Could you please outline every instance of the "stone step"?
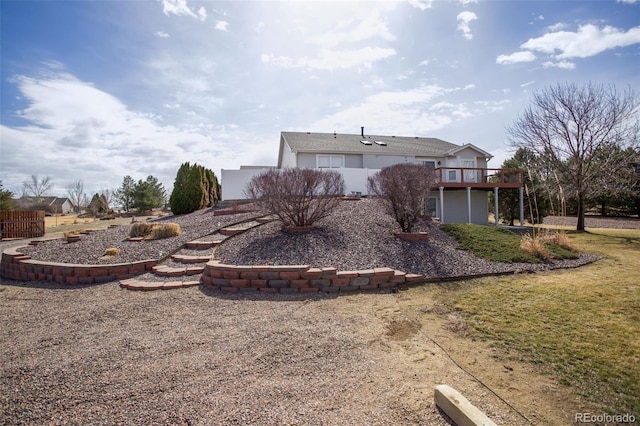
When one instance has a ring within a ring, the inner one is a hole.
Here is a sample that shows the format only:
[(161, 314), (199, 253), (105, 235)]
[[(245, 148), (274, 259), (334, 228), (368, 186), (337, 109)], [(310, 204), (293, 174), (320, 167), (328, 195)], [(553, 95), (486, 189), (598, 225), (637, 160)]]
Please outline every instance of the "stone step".
[(200, 280), (180, 281), (169, 281), (165, 282), (159, 281), (143, 281), (135, 279), (128, 279), (120, 282), (121, 287), (131, 290), (145, 291), (162, 290), (168, 290), (182, 288), (186, 288), (200, 285)]
[(222, 242), (220, 241), (211, 241), (195, 240), (186, 243), (184, 248), (198, 250), (203, 250), (212, 248), (220, 244)]
[(178, 277), (188, 275), (192, 275), (201, 274), (204, 270), (205, 265), (195, 266), (190, 266), (182, 268), (177, 268), (164, 265), (157, 265), (152, 268), (152, 272), (156, 275), (162, 277)]
[(211, 260), (211, 255), (205, 255), (199, 256), (179, 254), (180, 253), (170, 256), (175, 261), (181, 263), (190, 264), (201, 263), (205, 263)]
[(219, 230), (220, 234), (227, 236), (231, 236), (236, 235), (245, 231), (251, 228), (224, 228)]

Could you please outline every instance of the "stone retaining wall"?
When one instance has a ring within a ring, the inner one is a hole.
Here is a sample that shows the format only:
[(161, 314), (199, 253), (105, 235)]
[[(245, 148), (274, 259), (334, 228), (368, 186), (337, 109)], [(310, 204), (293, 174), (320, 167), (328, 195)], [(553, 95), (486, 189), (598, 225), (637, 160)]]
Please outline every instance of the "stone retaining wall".
[(211, 261), (206, 264), (201, 280), (202, 283), (219, 290), (229, 292), (251, 292), (292, 293), (335, 292), (340, 291), (344, 292), (394, 287), (405, 284), (424, 280), (423, 275), (411, 274), (385, 267), (366, 270), (348, 271), (339, 271), (335, 268), (312, 268), (308, 265), (258, 266), (244, 266), (223, 264), (217, 261)]
[(29, 281), (33, 280), (73, 285), (78, 284), (87, 284), (102, 283), (111, 281), (128, 279), (151, 270), (156, 264), (156, 260), (148, 260), (131, 263), (94, 265), (78, 264), (56, 263), (33, 260), (27, 255), (19, 252), (14, 248), (3, 251), (0, 266), (0, 276), (5, 279), (20, 281)]

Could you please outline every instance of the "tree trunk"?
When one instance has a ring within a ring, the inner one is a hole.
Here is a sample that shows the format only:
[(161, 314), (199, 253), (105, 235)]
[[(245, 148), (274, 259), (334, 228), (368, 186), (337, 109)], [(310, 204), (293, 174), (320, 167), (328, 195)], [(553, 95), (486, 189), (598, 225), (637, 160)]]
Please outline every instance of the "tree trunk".
[(577, 225), (576, 230), (579, 231), (584, 231), (585, 229), (585, 203), (584, 196), (582, 192), (578, 192), (578, 206), (577, 221)]

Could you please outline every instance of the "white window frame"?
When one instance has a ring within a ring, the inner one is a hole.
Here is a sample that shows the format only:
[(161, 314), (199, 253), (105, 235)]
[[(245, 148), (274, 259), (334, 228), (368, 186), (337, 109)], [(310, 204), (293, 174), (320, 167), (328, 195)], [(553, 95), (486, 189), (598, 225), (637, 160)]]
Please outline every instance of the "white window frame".
[(433, 163), (433, 169), (434, 169), (438, 168), (437, 161), (436, 159), (430, 158), (416, 158), (414, 163), (418, 165), (420, 165), (430, 167), (425, 163)]
[[(339, 168), (345, 168), (345, 155), (323, 154), (316, 154), (316, 168), (328, 169)], [(324, 166), (320, 166), (320, 159), (325, 157), (329, 159), (329, 167)], [(338, 162), (337, 159), (339, 159), (340, 165), (334, 165)]]

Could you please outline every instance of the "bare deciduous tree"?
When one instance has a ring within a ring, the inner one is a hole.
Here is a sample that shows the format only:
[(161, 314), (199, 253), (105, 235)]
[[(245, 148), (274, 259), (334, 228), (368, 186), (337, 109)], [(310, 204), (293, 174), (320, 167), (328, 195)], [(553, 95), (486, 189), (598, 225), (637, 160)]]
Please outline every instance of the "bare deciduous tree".
[(270, 170), (255, 177), (248, 183), (245, 192), (248, 198), (256, 200), (262, 209), (276, 215), (283, 222), (285, 227), (302, 226), (311, 226), (319, 220), (329, 215), (337, 205), (339, 198), (345, 191), (345, 185), (341, 174), (335, 171), (291, 168), (292, 169)]
[(412, 232), (413, 227), (424, 211), (426, 198), (430, 190), (436, 186), (436, 178), (434, 169), (419, 165), (411, 164), (398, 164), (383, 169), (368, 179), (368, 187), (370, 193), (381, 197), (385, 203), (389, 212), (399, 224), (403, 232)]
[(620, 177), (619, 169), (629, 166), (630, 159), (623, 155), (608, 155), (614, 147), (633, 152), (625, 148), (638, 146), (638, 107), (640, 103), (638, 96), (630, 89), (620, 94), (614, 86), (596, 85), (591, 83), (583, 86), (572, 84), (556, 85), (534, 94), (532, 103), (508, 130), (511, 143), (515, 148), (525, 148), (534, 152), (548, 168), (556, 172), (564, 192), (575, 196), (578, 206), (577, 230), (584, 230), (585, 200), (598, 196), (601, 191), (612, 191), (614, 186), (627, 186), (631, 184)]
[(53, 185), (53, 183), (48, 175), (40, 180), (37, 175), (31, 175), (31, 179), (23, 182), (23, 193), (30, 195), (36, 198), (38, 202), (41, 202), (41, 198), (50, 190)]
[(74, 212), (79, 213), (81, 211), (83, 198), (84, 194), (84, 185), (82, 180), (80, 178), (74, 182), (66, 186), (67, 194), (70, 200), (74, 207)]

